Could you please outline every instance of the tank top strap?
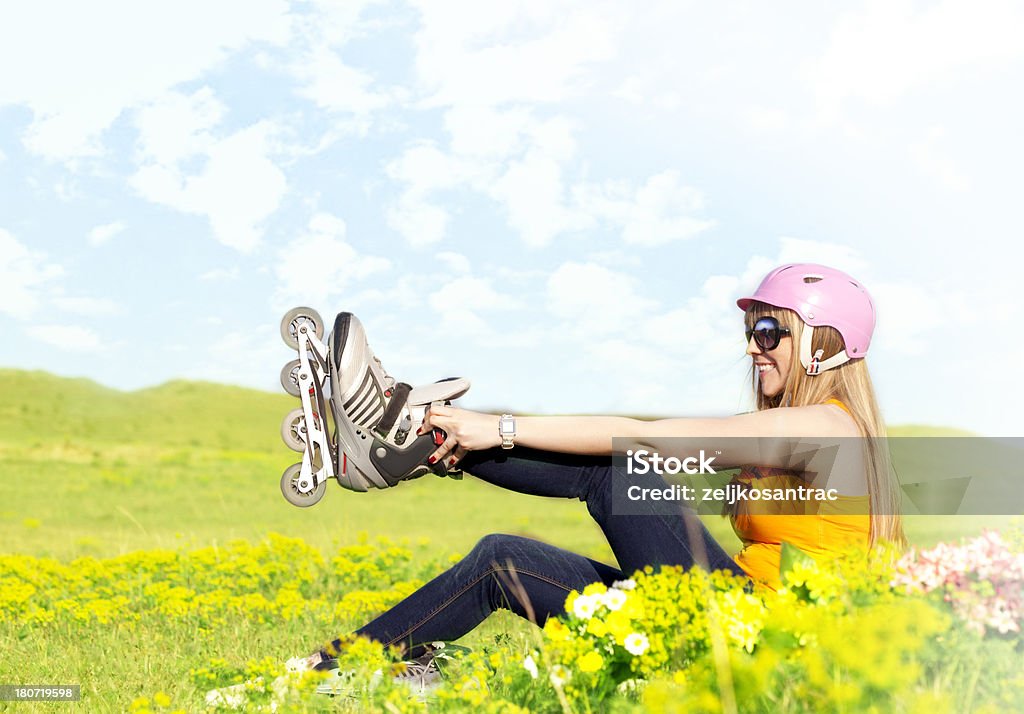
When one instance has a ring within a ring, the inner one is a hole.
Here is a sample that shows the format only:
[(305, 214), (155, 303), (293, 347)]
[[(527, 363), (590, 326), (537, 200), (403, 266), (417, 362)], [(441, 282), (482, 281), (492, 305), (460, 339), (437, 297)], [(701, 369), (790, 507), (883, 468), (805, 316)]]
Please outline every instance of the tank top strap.
[(833, 404), (839, 407), (852, 416), (851, 410), (841, 401), (832, 397), (831, 399), (826, 400), (825, 404)]

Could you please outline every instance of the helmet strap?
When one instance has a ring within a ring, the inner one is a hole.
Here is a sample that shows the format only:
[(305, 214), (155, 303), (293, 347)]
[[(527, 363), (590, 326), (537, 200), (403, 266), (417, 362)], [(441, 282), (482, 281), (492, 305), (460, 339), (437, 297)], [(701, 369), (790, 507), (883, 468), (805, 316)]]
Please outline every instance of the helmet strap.
[(827, 359), (822, 360), (823, 350), (819, 349), (812, 353), (813, 326), (805, 324), (802, 333), (800, 351), (800, 360), (808, 375), (813, 376), (848, 362), (850, 358), (844, 349)]

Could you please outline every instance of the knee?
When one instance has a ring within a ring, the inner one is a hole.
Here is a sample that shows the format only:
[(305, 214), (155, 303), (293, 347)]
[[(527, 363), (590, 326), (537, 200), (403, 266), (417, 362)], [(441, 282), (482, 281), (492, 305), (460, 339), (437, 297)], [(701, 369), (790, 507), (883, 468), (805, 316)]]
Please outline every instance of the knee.
[(480, 570), (487, 570), (495, 565), (504, 566), (510, 562), (514, 564), (518, 560), (524, 545), (529, 540), (518, 536), (496, 533), (485, 536), (478, 541), (470, 555)]

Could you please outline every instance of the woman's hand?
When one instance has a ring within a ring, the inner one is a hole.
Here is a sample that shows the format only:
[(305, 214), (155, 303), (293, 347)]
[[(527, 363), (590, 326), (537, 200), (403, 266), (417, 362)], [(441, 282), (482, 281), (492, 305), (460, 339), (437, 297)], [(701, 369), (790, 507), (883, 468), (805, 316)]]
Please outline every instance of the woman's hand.
[(447, 438), (427, 461), (432, 464), (447, 458), (446, 466), (452, 466), (464, 457), (468, 451), (487, 449), (502, 444), (498, 429), (499, 416), (476, 412), (448, 406), (431, 406), (425, 414), (424, 421), (417, 434), (426, 433), (435, 427), (442, 429), (447, 433)]

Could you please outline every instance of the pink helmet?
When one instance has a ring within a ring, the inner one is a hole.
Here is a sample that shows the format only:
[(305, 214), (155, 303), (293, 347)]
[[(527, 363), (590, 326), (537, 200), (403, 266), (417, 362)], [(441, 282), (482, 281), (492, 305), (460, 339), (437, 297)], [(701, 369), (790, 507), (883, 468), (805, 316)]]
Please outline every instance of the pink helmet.
[[(869, 294), (860, 283), (844, 272), (818, 264), (787, 264), (774, 269), (763, 280), (753, 295), (737, 300), (737, 304), (744, 312), (753, 301), (760, 301), (776, 307), (791, 309), (812, 329), (805, 329), (800, 361), (811, 375), (854, 359), (864, 358), (868, 350), (876, 319), (874, 306)], [(821, 362), (821, 350), (811, 356), (811, 337), (814, 326), (830, 326), (838, 330), (844, 340), (845, 350)]]

